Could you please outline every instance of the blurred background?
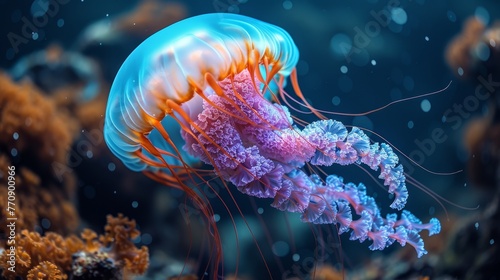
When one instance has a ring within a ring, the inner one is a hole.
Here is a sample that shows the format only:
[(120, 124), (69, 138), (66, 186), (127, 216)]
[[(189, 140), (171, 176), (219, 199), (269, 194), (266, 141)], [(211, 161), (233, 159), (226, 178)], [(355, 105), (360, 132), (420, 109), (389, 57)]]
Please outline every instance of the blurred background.
[[(391, 142), (397, 149), (407, 174), (422, 184), (418, 187), (409, 185), (410, 196), (406, 208), (425, 221), (438, 216), (443, 227), (442, 234), (425, 239), (428, 255), (419, 260), (411, 248), (394, 245), (381, 252), (370, 251), (366, 242), (349, 241), (348, 235), (337, 236), (335, 227), (316, 228), (300, 222), (298, 216), (283, 213), (269, 206), (270, 200), (252, 200), (241, 194), (235, 195), (244, 217), (234, 211), (234, 223), (218, 198), (211, 199), (225, 250), (224, 273), (229, 276), (238, 269), (238, 279), (307, 279), (427, 279), (497, 279), (500, 274), (498, 193), (500, 133), (497, 112), (500, 83), (500, 4), (496, 1), (355, 0), (351, 1), (257, 0), (170, 1), (154, 0), (127, 1), (65, 0), (0, 1), (0, 33), (3, 37), (0, 53), (1, 80), (0, 101), (0, 140), (1, 186), (6, 185), (6, 167), (15, 165), (18, 171), (17, 199), (19, 203), (17, 234), (23, 229), (45, 236), (50, 230), (66, 238), (87, 228), (105, 236), (106, 215), (123, 215), (135, 220), (140, 233), (127, 233), (134, 256), (144, 256), (137, 252), (144, 245), (149, 253), (149, 265), (139, 269), (125, 264), (127, 257), (117, 258), (114, 277), (133, 277), (143, 279), (197, 279), (203, 276), (211, 257), (200, 212), (192, 206), (182, 193), (167, 188), (127, 169), (109, 152), (102, 138), (102, 128), (108, 91), (120, 66), (134, 48), (153, 33), (184, 18), (206, 13), (237, 13), (278, 25), (290, 33), (300, 51), (300, 59), (297, 68), (301, 88), (312, 105), (320, 109), (344, 113), (363, 113), (398, 100), (443, 90), (438, 93), (398, 103), (367, 115), (357, 117), (331, 116), (347, 125), (361, 126), (377, 133), (369, 136), (376, 142)], [(364, 182), (368, 187), (368, 193), (376, 198), (384, 215), (391, 200), (373, 179), (357, 168), (336, 167), (325, 170), (355, 183)], [(68, 261), (65, 266), (56, 264), (61, 273), (78, 280), (74, 261)], [(38, 262), (33, 261), (19, 276), (25, 277)], [(9, 230), (2, 227), (0, 233), (6, 238)], [(235, 226), (238, 232), (239, 248), (236, 247)], [(69, 256), (80, 250), (65, 250)], [(260, 256), (256, 244), (262, 249), (264, 257)], [(313, 122), (312, 116), (299, 116)], [(4, 277), (16, 277), (7, 273), (4, 267)], [(109, 246), (101, 237), (101, 246)]]

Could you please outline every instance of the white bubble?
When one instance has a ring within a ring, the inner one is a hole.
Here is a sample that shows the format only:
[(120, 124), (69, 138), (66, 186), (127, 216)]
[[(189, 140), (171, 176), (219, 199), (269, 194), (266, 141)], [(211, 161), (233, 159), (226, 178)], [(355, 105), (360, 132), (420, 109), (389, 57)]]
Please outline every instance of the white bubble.
[(60, 27), (64, 26), (64, 19), (58, 19), (57, 24), (58, 27)]
[(39, 38), (39, 34), (36, 32), (32, 32), (32, 38), (33, 40), (37, 40)]
[(421, 104), (421, 107), (422, 111), (427, 112), (429, 112), (431, 108), (431, 104), (429, 100), (428, 99), (424, 99), (423, 101), (422, 99), (420, 106)]
[(300, 259), (300, 255), (296, 253), (292, 256), (293, 261), (299, 261)]
[(138, 202), (137, 201), (133, 201), (132, 203), (132, 207), (135, 208), (139, 207), (138, 206)]
[(459, 67), (457, 70), (458, 73), (461, 77), (464, 73), (464, 71), (462, 67)]
[(18, 152), (16, 148), (12, 148), (11, 151), (11, 155), (14, 157), (18, 155)]
[(399, 7), (398, 7), (391, 9), (391, 17), (394, 22), (400, 25), (404, 25), (407, 21), (407, 14), (405, 10)]
[(13, 133), (13, 138), (14, 140), (18, 140), (19, 138), (19, 134), (16, 132)]
[(371, 62), (371, 63), (374, 67), (377, 63), (376, 60), (372, 59)]
[(426, 36), (423, 38), (427, 41), (429, 41), (431, 39), (427, 36)]
[(50, 1), (38, 0), (36, 0), (32, 3), (31, 8), (31, 13), (33, 17), (41, 17), (45, 15), (48, 10)]
[(257, 211), (259, 214), (263, 214), (264, 213), (264, 209), (260, 207), (257, 209)]
[(340, 71), (344, 74), (346, 74), (348, 71), (348, 67), (344, 65), (343, 64), (340, 68)]
[(115, 171), (116, 167), (117, 166), (113, 163), (111, 161), (108, 165), (108, 170), (112, 172)]
[(214, 214), (213, 216), (213, 220), (216, 222), (220, 221), (220, 217), (221, 218), (219, 214)]
[(407, 125), (409, 129), (412, 129), (414, 126), (414, 122), (412, 121), (408, 121), (408, 124)]

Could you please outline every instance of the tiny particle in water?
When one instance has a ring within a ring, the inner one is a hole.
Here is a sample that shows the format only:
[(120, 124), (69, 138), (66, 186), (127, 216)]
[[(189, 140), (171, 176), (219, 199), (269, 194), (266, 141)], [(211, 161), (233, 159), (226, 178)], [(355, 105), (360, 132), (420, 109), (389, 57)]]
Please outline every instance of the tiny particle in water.
[(152, 236), (150, 234), (146, 233), (144, 233), (143, 235), (142, 233), (141, 240), (144, 245), (148, 245), (152, 243)]
[(220, 217), (221, 218), (219, 214), (214, 214), (213, 216), (213, 220), (216, 222), (220, 221)]
[(87, 151), (86, 154), (87, 158), (91, 159), (92, 157), (93, 159), (93, 155), (92, 151)]
[(285, 10), (289, 10), (293, 7), (293, 3), (290, 1), (284, 1), (283, 3), (283, 7)]
[(494, 244), (494, 239), (490, 239), (489, 244), (492, 245)]
[(476, 221), (475, 225), (474, 225), (476, 230), (478, 230), (479, 226), (479, 223), (477, 222)]
[(407, 21), (407, 14), (405, 10), (399, 7), (395, 8), (394, 7), (391, 11), (391, 17), (394, 22), (399, 25), (404, 25)]
[(115, 171), (116, 167), (117, 166), (113, 163), (111, 161), (108, 165), (108, 170), (112, 172)]
[(344, 74), (346, 74), (348, 71), (348, 67), (344, 65), (343, 64), (340, 68), (340, 71)]
[(57, 24), (58, 27), (63, 27), (65, 22), (64, 23), (64, 19), (58, 19)]
[(464, 72), (463, 68), (459, 67), (457, 70), (458, 73), (461, 77), (464, 73)]
[(257, 209), (257, 211), (259, 214), (263, 214), (264, 213), (264, 209), (260, 207)]
[(424, 39), (427, 41), (429, 41), (431, 39), (427, 36), (426, 35)]
[(106, 17), (109, 17), (109, 14), (107, 12)]
[(336, 106), (337, 106), (339, 105), (341, 101), (340, 97), (336, 96), (335, 95), (332, 99), (332, 104)]
[(13, 138), (14, 140), (18, 140), (19, 136), (20, 135), (16, 132), (13, 133)]
[(376, 60), (371, 60), (371, 63), (374, 67), (376, 64)]
[(414, 126), (414, 122), (412, 121), (408, 121), (408, 125), (407, 123), (409, 129), (412, 129)]
[(425, 99), (421, 101), (421, 107), (422, 111), (427, 112), (429, 112), (431, 108), (431, 104), (429, 100), (427, 99)]
[(452, 11), (448, 11), (447, 14), (448, 19), (452, 22), (456, 22), (456, 14)]
[(45, 218), (43, 218), (41, 222), (42, 227), (45, 229), (49, 229), (51, 225), (51, 223), (49, 219)]
[(272, 246), (272, 250), (275, 255), (279, 257), (282, 257), (288, 254), (289, 252), (289, 244), (283, 241), (276, 241)]
[(132, 203), (132, 207), (135, 208), (139, 207), (138, 206), (138, 202), (137, 201), (133, 201)]
[(18, 155), (18, 152), (16, 148), (12, 148), (11, 151), (11, 155), (14, 157)]
[(300, 260), (300, 255), (296, 253), (295, 254), (294, 253), (292, 257), (293, 261), (297, 262), (296, 261)]
[(39, 36), (40, 35), (36, 32), (32, 32), (32, 38), (33, 40), (37, 40)]

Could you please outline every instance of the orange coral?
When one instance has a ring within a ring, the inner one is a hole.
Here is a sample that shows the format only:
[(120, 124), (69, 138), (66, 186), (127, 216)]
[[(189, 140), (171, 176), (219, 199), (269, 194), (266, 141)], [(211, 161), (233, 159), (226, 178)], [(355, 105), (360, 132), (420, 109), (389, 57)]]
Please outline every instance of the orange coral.
[[(120, 214), (116, 218), (110, 215), (107, 218), (108, 223), (105, 228), (105, 234), (100, 236), (90, 229), (85, 229), (81, 234), (81, 240), (73, 235), (66, 238), (50, 231), (43, 236), (36, 232), (30, 232), (24, 229), (16, 237), (15, 252), (16, 258), (15, 271), (3, 270), (2, 276), (8, 279), (14, 279), (18, 276), (30, 279), (65, 279), (69, 275), (76, 273), (80, 276), (85, 273), (95, 274), (97, 269), (107, 269), (106, 273), (113, 273), (113, 275), (122, 275), (122, 271), (126, 274), (144, 274), (149, 264), (148, 248), (144, 246), (139, 249), (131, 241), (141, 233), (135, 228), (136, 223)], [(0, 255), (0, 263), (6, 263), (9, 259), (9, 248)], [(100, 262), (108, 266), (106, 268), (95, 264)], [(97, 240), (101, 240), (100, 244)]]
[(29, 280), (62, 280), (67, 279), (67, 276), (63, 274), (62, 273), (58, 268), (57, 266), (52, 263), (48, 261), (44, 261), (39, 264), (29, 271), (27, 278)]
[[(67, 116), (56, 109), (54, 102), (47, 98), (38, 90), (31, 85), (26, 83), (20, 85), (14, 84), (5, 74), (0, 74), (0, 108), (3, 108), (0, 112), (0, 145), (9, 150), (16, 147), (18, 154), (30, 157), (30, 161), (48, 163), (45, 171), (51, 172), (50, 166), (53, 161), (65, 162), (67, 152), (69, 149), (77, 129), (76, 123)], [(17, 139), (13, 138), (14, 132), (18, 135)]]
[[(26, 167), (21, 166), (16, 169), (15, 177), (16, 181), (15, 187), (16, 199), (15, 213), (16, 217), (16, 227), (19, 232), (22, 229), (34, 230), (36, 225), (40, 224), (45, 218), (48, 223), (48, 229), (59, 232), (63, 234), (67, 234), (74, 231), (78, 224), (78, 215), (75, 208), (71, 202), (71, 193), (52, 183), (43, 184), (40, 177)], [(0, 236), (4, 236), (7, 231), (6, 225), (7, 210), (7, 179), (5, 175), (2, 179), (0, 176)], [(12, 165), (6, 155), (0, 154), (0, 171), (6, 171), (7, 167)], [(75, 182), (67, 180), (66, 183), (67, 188)], [(2, 237), (0, 240), (0, 247), (5, 241)]]
[[(500, 22), (495, 23), (494, 25), (487, 29), (484, 23), (474, 17), (465, 22), (462, 32), (458, 36), (451, 41), (446, 50), (446, 59), (449, 66), (453, 69), (454, 73), (464, 77), (473, 77), (479, 74), (489, 74), (494, 73), (498, 75), (500, 71), (498, 67), (500, 59)], [(461, 69), (463, 73), (459, 70)]]
[(134, 274), (143, 274), (147, 269), (149, 262), (148, 248), (145, 245), (138, 250), (133, 243), (132, 240), (139, 236), (140, 232), (136, 228), (136, 224), (134, 220), (130, 220), (121, 214), (119, 214), (116, 218), (110, 215), (107, 216), (107, 224), (105, 227), (105, 234), (100, 237), (101, 243), (106, 247), (111, 247), (116, 255), (116, 259), (124, 262), (126, 270)]
[[(75, 238), (71, 237), (66, 239), (55, 233), (50, 232), (43, 236), (36, 232), (30, 232), (26, 230), (22, 230), (16, 237), (16, 243), (15, 250), (17, 258), (16, 263), (15, 272), (4, 270), (2, 275), (9, 279), (14, 279), (16, 276), (27, 277), (32, 274), (33, 279), (38, 279), (38, 273), (48, 273), (53, 270), (54, 273), (63, 271), (66, 272), (70, 270), (72, 261), (72, 255), (78, 251), (84, 249), (83, 241), (76, 239), (80, 242), (76, 242)], [(7, 251), (0, 255), (0, 260), (4, 263), (8, 260)], [(58, 268), (56, 271), (50, 268)], [(47, 265), (48, 261), (52, 265)], [(40, 278), (43, 279), (50, 279), (48, 278)]]
[(316, 280), (339, 280), (344, 279), (344, 276), (342, 272), (340, 272), (336, 269), (331, 266), (327, 265), (321, 265), (311, 271), (310, 274), (311, 279)]
[[(77, 125), (66, 114), (59, 111), (54, 102), (28, 83), (18, 85), (14, 83), (5, 74), (0, 74), (0, 114), (0, 149), (9, 153), (0, 153), (0, 218), (0, 236), (7, 230), (5, 226), (7, 193), (7, 176), (3, 176), (9, 166), (15, 166), (16, 170), (15, 178), (16, 182), (16, 203), (15, 212), (17, 219), (16, 224), (17, 230), (24, 229), (33, 230), (42, 220), (46, 218), (46, 227), (51, 230), (66, 234), (73, 231), (76, 227), (78, 222), (78, 216), (72, 203), (75, 181), (74, 175), (70, 172), (63, 174), (56, 174), (53, 164), (66, 162), (67, 152), (75, 136)], [(4, 239), (0, 238), (0, 245), (4, 244)]]

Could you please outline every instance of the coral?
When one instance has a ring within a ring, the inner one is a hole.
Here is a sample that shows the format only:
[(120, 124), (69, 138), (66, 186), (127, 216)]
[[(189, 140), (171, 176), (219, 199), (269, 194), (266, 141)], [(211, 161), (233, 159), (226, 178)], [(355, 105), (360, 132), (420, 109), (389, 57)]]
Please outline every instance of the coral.
[(18, 156), (32, 165), (36, 164), (45, 163), (45, 172), (51, 173), (51, 162), (66, 162), (66, 156), (78, 128), (75, 122), (67, 115), (57, 110), (53, 101), (47, 98), (34, 87), (28, 83), (24, 83), (20, 85), (14, 84), (5, 74), (0, 74), (0, 83), (2, 86), (0, 90), (0, 120), (0, 146), (6, 150), (16, 149)]
[(486, 77), (489, 75), (498, 76), (500, 72), (498, 65), (500, 62), (500, 22), (497, 22), (488, 28), (482, 21), (474, 17), (466, 21), (461, 34), (451, 41), (446, 50), (446, 59), (448, 64), (455, 74), (465, 78), (474, 78), (479, 75)]
[[(36, 232), (30, 232), (24, 229), (16, 237), (16, 244), (15, 248), (16, 262), (15, 272), (3, 269), (2, 276), (8, 279), (15, 279), (17, 276), (30, 279), (65, 279), (70, 275), (74, 279), (94, 279), (99, 276), (99, 279), (122, 279), (122, 275), (144, 274), (149, 264), (148, 248), (144, 246), (138, 250), (131, 240), (140, 235), (135, 222), (120, 214), (116, 217), (109, 215), (107, 219), (108, 223), (105, 227), (105, 234), (98, 236), (93, 230), (85, 229), (81, 234), (81, 238), (71, 235), (65, 238), (58, 234), (49, 231), (43, 236)], [(9, 259), (10, 248), (6, 248), (0, 256), (0, 261), (5, 264)]]
[(66, 163), (69, 156), (70, 146), (76, 135), (78, 124), (69, 116), (69, 112), (62, 112), (52, 98), (43, 94), (27, 81), (17, 85), (4, 74), (0, 74), (0, 82), (2, 86), (0, 90), (0, 150), (0, 195), (0, 245), (4, 244), (6, 230), (5, 226), (7, 194), (6, 190), (7, 178), (5, 172), (10, 165), (15, 167), (15, 187), (16, 201), (15, 214), (17, 218), (16, 224), (17, 232), (23, 229), (32, 231), (36, 229), (55, 231), (65, 235), (74, 231), (79, 223), (78, 215), (72, 202), (74, 195), (76, 179), (71, 169)]
[(465, 22), (463, 28), (462, 33), (452, 40), (448, 46), (446, 52), (446, 59), (448, 64), (454, 71), (454, 73), (458, 73), (454, 70), (461, 68), (464, 70), (464, 75), (469, 75), (472, 64), (472, 58), (470, 52), (472, 48), (477, 42), (481, 37), (482, 31), (483, 33), (485, 27), (482, 22), (475, 18), (471, 18)]
[[(42, 179), (27, 167), (17, 165), (15, 177), (16, 183), (15, 187), (16, 199), (15, 214), (17, 219), (16, 224), (18, 232), (22, 229), (33, 231), (38, 224), (41, 228), (42, 221), (45, 221), (43, 228), (63, 234), (67, 234), (73, 232), (78, 225), (78, 215), (75, 208), (71, 202), (72, 195), (66, 188), (70, 189), (74, 182), (66, 180), (63, 188), (53, 183), (42, 183)], [(6, 226), (7, 208), (7, 176), (0, 177), (0, 246), (4, 243), (7, 230)], [(12, 165), (6, 155), (0, 154), (0, 170), (7, 170), (7, 167)]]
[(134, 274), (143, 274), (146, 270), (149, 264), (148, 249), (144, 246), (138, 250), (131, 241), (140, 235), (140, 233), (136, 228), (136, 224), (134, 220), (130, 220), (121, 214), (119, 214), (116, 218), (110, 215), (107, 216), (107, 224), (105, 227), (105, 234), (99, 238), (100, 242), (106, 247), (110, 248), (116, 255), (116, 259), (124, 262), (126, 270)]
[[(8, 270), (4, 270), (2, 275), (9, 279), (13, 279), (17, 276), (26, 277), (30, 274), (39, 273), (48, 272), (49, 267), (54, 273), (55, 269), (62, 272), (67, 272), (71, 267), (72, 259), (72, 255), (85, 247), (83, 242), (74, 236), (71, 236), (66, 239), (56, 233), (50, 232), (43, 236), (36, 232), (30, 232), (27, 230), (23, 230), (16, 237), (16, 244), (15, 251), (17, 256), (15, 273)], [(0, 257), (3, 264), (7, 261), (7, 249)], [(46, 264), (50, 261), (50, 265)]]
[(344, 277), (343, 273), (332, 267), (327, 265), (322, 265), (317, 267), (310, 272), (310, 279), (315, 280), (340, 280), (344, 279)]
[(121, 269), (117, 263), (105, 253), (101, 251), (91, 252), (79, 252), (73, 255), (74, 260), (72, 270), (72, 279), (77, 280), (106, 279), (111, 280), (117, 280), (122, 279)]
[(29, 271), (27, 277), (28, 280), (60, 280), (67, 279), (67, 276), (61, 273), (57, 266), (52, 263), (48, 261), (44, 261), (39, 264)]

